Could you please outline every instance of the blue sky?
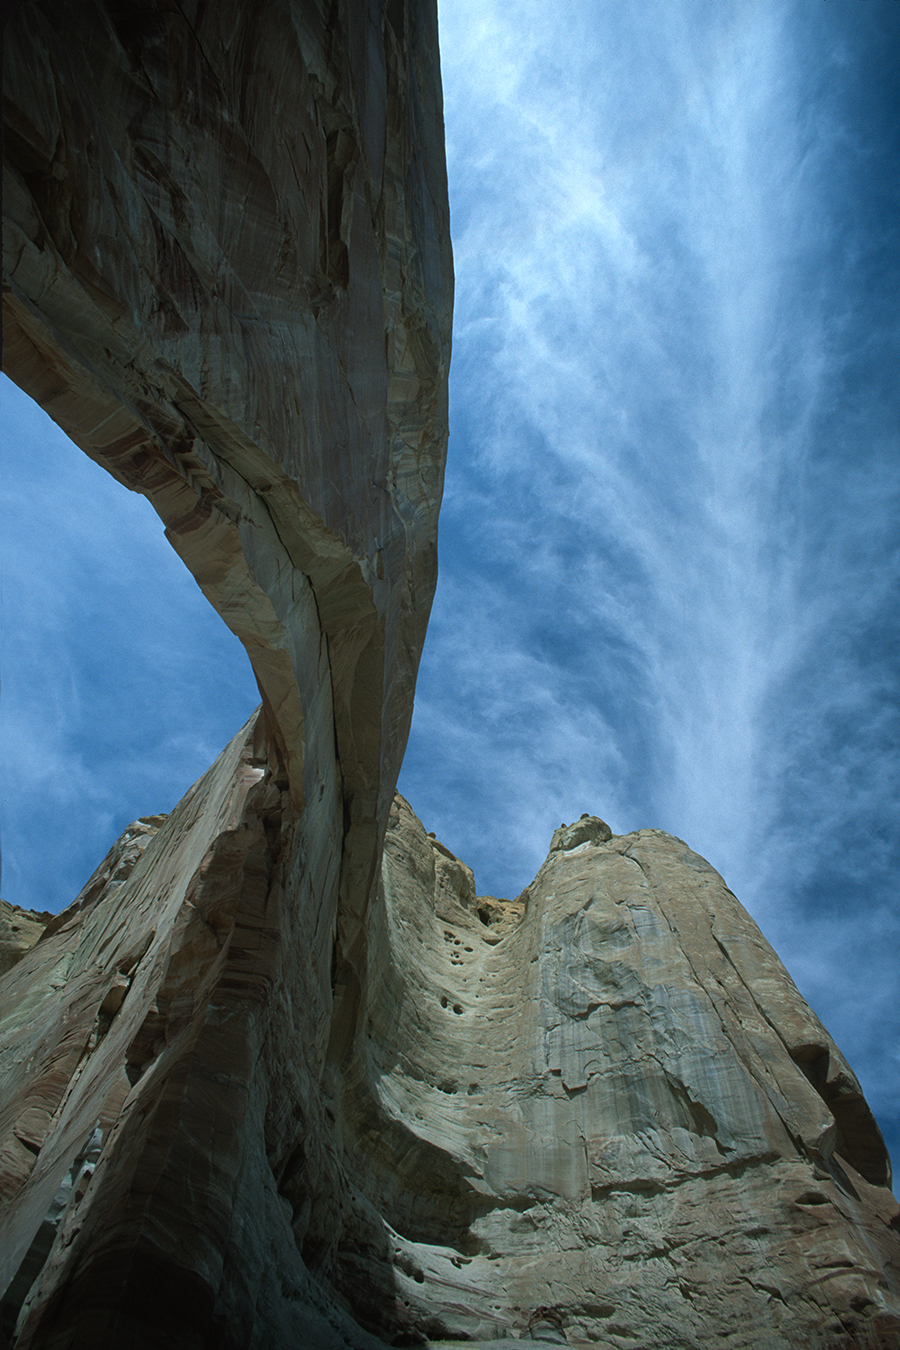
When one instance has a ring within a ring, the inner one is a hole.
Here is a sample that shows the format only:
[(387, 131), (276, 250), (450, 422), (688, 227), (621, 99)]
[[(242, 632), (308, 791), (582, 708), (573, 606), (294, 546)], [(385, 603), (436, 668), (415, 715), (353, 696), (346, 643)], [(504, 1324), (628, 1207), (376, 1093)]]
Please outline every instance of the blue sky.
[[(568, 0), (565, 12), (528, 0), (441, 0), (442, 54), (457, 286), (449, 464), (441, 527), (441, 578), (420, 674), (415, 720), (400, 787), (427, 826), (474, 868), (480, 892), (513, 896), (531, 880), (559, 823), (596, 811), (618, 832), (654, 825), (679, 835), (712, 861), (757, 920), (859, 1074), (900, 1166), (900, 1015), (897, 784), (900, 447), (898, 443), (898, 217), (900, 4), (895, 0), (761, 0), (752, 4)], [(3, 384), (3, 510), (12, 527), (3, 566), (3, 719), (9, 773), (3, 793), (4, 898), (40, 908), (64, 905), (132, 817), (172, 807), (250, 711), (257, 696), (244, 656), (166, 545), (156, 516), (61, 439), (14, 389)]]

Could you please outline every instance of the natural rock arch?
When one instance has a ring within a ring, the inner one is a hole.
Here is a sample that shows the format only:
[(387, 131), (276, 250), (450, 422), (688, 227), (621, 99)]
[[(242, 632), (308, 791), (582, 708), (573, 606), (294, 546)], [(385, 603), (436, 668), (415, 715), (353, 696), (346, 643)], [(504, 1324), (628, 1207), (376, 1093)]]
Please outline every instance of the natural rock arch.
[(167, 819), (119, 841), (78, 898), (4, 979), (1, 1121), (5, 1277), (13, 1275), (68, 1173), (72, 1197), (21, 1318), (18, 1347), (370, 1347), (546, 1332), (573, 1342), (786, 1348), (837, 1334), (895, 1345), (900, 1327), (897, 1216), (883, 1144), (851, 1072), (750, 919), (713, 870), (681, 841), (652, 830), (616, 838), (597, 816), (560, 828), (536, 880), (515, 900), (478, 896), (472, 872), (426, 832), (394, 790), (435, 576), (435, 543), (445, 441), (451, 276), (434, 5), (423, 0), (127, 5), (31, 0), (7, 28), (6, 368), (92, 458), (155, 505), (173, 545), (250, 655), (264, 704)]

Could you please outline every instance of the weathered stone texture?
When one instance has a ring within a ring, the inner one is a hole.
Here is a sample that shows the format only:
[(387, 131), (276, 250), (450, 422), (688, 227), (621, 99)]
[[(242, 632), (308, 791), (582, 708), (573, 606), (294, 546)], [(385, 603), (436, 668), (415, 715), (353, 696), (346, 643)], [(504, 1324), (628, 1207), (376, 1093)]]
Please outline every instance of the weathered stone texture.
[(263, 4), (30, 0), (6, 27), (5, 366), (90, 456), (154, 504), (174, 546), (249, 651), (264, 705), (171, 814), (132, 825), (75, 900), (0, 982), (0, 1251), (7, 1315), (18, 1315), (17, 1350), (272, 1350), (534, 1337), (586, 1346), (786, 1350), (791, 1345), (900, 1344), (900, 1240), (885, 1148), (853, 1075), (753, 924), (713, 870), (679, 841), (650, 830), (616, 839), (596, 816), (559, 828), (537, 880), (515, 901), (479, 895), (471, 870), (425, 831), (394, 791), (433, 586), (446, 419), (451, 279), (434, 4), (417, 0), (268, 0)]
[[(224, 768), (181, 806), (135, 870), (124, 931), (112, 873), (94, 880), (13, 987), (7, 1037), (5, 1262), (12, 1270), (98, 1119), (120, 1122), (89, 1188), (102, 1196), (65, 1247), (65, 1309), (48, 1273), (25, 1336), (42, 1344), (167, 1337), (183, 1313), (182, 1344), (224, 1322), (237, 1345), (283, 1328), (256, 1279), (282, 1281), (276, 1300), (315, 1306), (289, 1225), (267, 1222), (265, 1194), (281, 1214), (265, 1152), (297, 1171), (301, 1137), (316, 1165), (315, 1194), (340, 1193), (324, 1103), (353, 1042), (366, 963), (367, 911), (412, 708), (414, 682), (435, 581), (437, 520), (445, 445), (452, 284), (435, 5), (427, 0), (273, 0), (261, 5), (34, 1), (17, 9), (4, 31), (4, 368), (94, 460), (151, 501), (181, 557), (249, 653), (264, 701), (253, 750), (267, 784), (258, 816), (226, 824), (235, 785)], [(146, 1077), (162, 1095), (117, 1115)], [(131, 1296), (105, 1303), (128, 1266)], [(265, 1256), (280, 1230), (294, 1257)], [(276, 953), (297, 948), (303, 955), (282, 970)], [(224, 799), (193, 818), (208, 791)], [(161, 891), (139, 890), (149, 867)]]
[(34, 1), (19, 8), (5, 30), (4, 355), (6, 369), (87, 453), (129, 487), (146, 494), (166, 524), (169, 538), (250, 655), (296, 806), (326, 794), (348, 815), (344, 859), (347, 925), (365, 903), (411, 717), (413, 685), (435, 582), (437, 513), (442, 484), (452, 287), (435, 9), (421, 0), (194, 4)]
[(38, 940), (53, 916), (49, 913), (40, 913), (24, 910), (20, 907), (0, 900), (0, 975), (11, 969)]
[(71, 907), (1, 984), (3, 1240), (15, 1306), (40, 1271), (22, 1314), (18, 1347), (183, 1344), (342, 1347), (564, 1335), (571, 1346), (759, 1347), (894, 1346), (900, 1341), (900, 1236), (885, 1147), (852, 1073), (755, 926), (712, 868), (674, 837), (650, 830), (615, 838), (595, 817), (558, 836), (536, 880), (515, 903), (478, 898), (471, 871), (425, 831), (401, 797), (391, 812), (378, 899), (371, 911), (362, 1019), (339, 1030), (353, 1049), (339, 1064), (328, 1053), (346, 1006), (333, 1003), (329, 971), (334, 922), (297, 861), (298, 824), (286, 782), (271, 771), (260, 717), (254, 719), (146, 843), (126, 879), (117, 860), (134, 849), (134, 826)]
[[(125, 882), (118, 866), (102, 867), (48, 935), (0, 985), (0, 1164), (5, 1202), (0, 1239), (4, 1289), (36, 1237), (44, 1265), (22, 1313), (18, 1346), (158, 1345), (256, 1345), (365, 1346), (372, 1343), (308, 1276), (294, 1238), (291, 1207), (278, 1193), (275, 1173), (306, 1155), (316, 1160), (309, 1187), (315, 1196), (339, 1195), (341, 1179), (327, 1170), (334, 1149), (321, 1086), (331, 1004), (329, 973), (334, 919), (309, 876), (298, 876), (292, 796), (268, 769), (261, 717), (257, 714), (147, 842)], [(66, 1180), (99, 1132), (100, 1153), (90, 1174), (66, 1192)], [(41, 1223), (59, 1204), (61, 1187), (67, 1204), (50, 1255)], [(134, 846), (127, 835), (109, 859)]]
[(439, 1308), (446, 1335), (523, 1335), (529, 1313), (543, 1305), (561, 1312), (571, 1344), (778, 1347), (821, 1344), (857, 1331), (877, 1345), (900, 1345), (900, 1237), (886, 1149), (854, 1076), (757, 928), (713, 869), (679, 840), (651, 829), (617, 838), (595, 817), (557, 831), (547, 860), (519, 902), (521, 919), (500, 937), (470, 886), (448, 897), (446, 853), (398, 798), (387, 838), (368, 996), (366, 1061), (374, 1109), (362, 1093), (346, 1112), (357, 1132), (360, 1183), (393, 1230), (389, 1255), (373, 1254), (369, 1279), (400, 1282), (407, 1316), (425, 1331)]

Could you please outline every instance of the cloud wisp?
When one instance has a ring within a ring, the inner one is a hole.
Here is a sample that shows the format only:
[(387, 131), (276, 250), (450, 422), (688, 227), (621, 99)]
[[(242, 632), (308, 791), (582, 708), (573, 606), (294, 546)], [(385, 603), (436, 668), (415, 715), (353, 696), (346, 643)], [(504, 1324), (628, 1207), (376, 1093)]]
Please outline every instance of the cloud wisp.
[[(884, 282), (900, 280), (897, 252), (886, 244), (891, 192), (885, 172), (898, 129), (885, 62), (872, 64), (879, 43), (900, 36), (894, 13), (820, 7), (815, 16), (786, 0), (742, 10), (691, 0), (632, 8), (573, 2), (563, 23), (542, 5), (443, 0), (443, 61), (457, 284), (450, 455), (442, 524), (441, 579), (421, 673), (414, 730), (401, 785), (421, 816), (474, 867), (481, 890), (513, 894), (530, 880), (559, 821), (597, 810), (619, 832), (652, 824), (678, 834), (717, 865), (819, 1005), (847, 971), (872, 966), (882, 1027), (897, 1032), (897, 976), (884, 959), (880, 936), (896, 908), (888, 882), (897, 865), (897, 495), (900, 484), (894, 377), (898, 324), (883, 304)], [(866, 981), (855, 1000), (835, 995), (848, 1053), (877, 1077), (874, 1020), (849, 1011), (873, 991)], [(854, 909), (842, 957), (833, 912)], [(899, 1092), (896, 1066), (883, 1111)]]

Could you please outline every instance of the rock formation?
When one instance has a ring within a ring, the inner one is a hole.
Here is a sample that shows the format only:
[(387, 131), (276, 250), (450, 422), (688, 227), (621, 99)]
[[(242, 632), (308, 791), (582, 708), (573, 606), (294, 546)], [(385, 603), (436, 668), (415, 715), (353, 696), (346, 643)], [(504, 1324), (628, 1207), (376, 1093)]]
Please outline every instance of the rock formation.
[(7, 1234), (26, 1233), (29, 1245), (9, 1251), (7, 1312), (21, 1311), (18, 1346), (143, 1344), (365, 1346), (537, 1338), (576, 1345), (756, 1348), (900, 1343), (900, 1235), (885, 1146), (852, 1072), (747, 914), (711, 867), (679, 840), (651, 829), (618, 838), (592, 816), (557, 831), (539, 876), (515, 903), (478, 896), (471, 871), (425, 831), (402, 797), (392, 807), (377, 895), (369, 915), (367, 976), (351, 1052), (339, 1062), (329, 1052), (337, 1011), (325, 971), (329, 938), (321, 908), (293, 889), (292, 802), (267, 765), (262, 716), (254, 717), (168, 819), (131, 827), (81, 893), (2, 983), (2, 1176)]
[(0, 976), (12, 968), (36, 942), (54, 916), (48, 912), (38, 913), (24, 910), (19, 907), (0, 900)]
[[(613, 838), (604, 822), (589, 816), (555, 833), (547, 860), (518, 903), (517, 922), (502, 929), (478, 898), (469, 871), (458, 861), (450, 888), (444, 852), (398, 797), (388, 832), (383, 863), (383, 900), (372, 916), (381, 956), (373, 966), (367, 1009), (367, 1059), (381, 1128), (369, 1144), (369, 1184), (409, 1267), (425, 1275), (425, 1290), (405, 1289), (412, 1306), (426, 1306), (428, 1285), (439, 1287), (455, 1335), (484, 1336), (493, 1317), (507, 1335), (521, 1334), (536, 1305), (555, 1309), (572, 1344), (781, 1347), (819, 1344), (818, 1336), (869, 1323), (876, 1344), (900, 1344), (900, 1241), (887, 1152), (855, 1077), (749, 916), (709, 864), (672, 836), (651, 829)], [(376, 1172), (385, 1137), (402, 1166)], [(430, 1192), (410, 1209), (408, 1196), (426, 1175)]]
[(853, 1076), (758, 932), (715, 873), (681, 842), (648, 830), (618, 839), (594, 816), (559, 829), (538, 878), (516, 901), (478, 895), (471, 871), (426, 832), (394, 792), (433, 587), (446, 422), (451, 280), (435, 14), (432, 0), (267, 0), (267, 4), (30, 0), (5, 31), (5, 368), (100, 465), (153, 502), (179, 555), (249, 652), (263, 706), (170, 815), (139, 820), (0, 983), (0, 1236), (6, 1328), (20, 1350), (334, 1348), (527, 1338), (584, 1346), (767, 1347), (900, 1344), (900, 1241), (885, 1148)]
[(267, 731), (311, 836), (306, 845), (341, 861), (345, 932), (339, 959), (350, 967), (411, 716), (413, 687), (436, 575), (436, 530), (444, 459), (452, 286), (435, 7), (419, 0), (268, 0), (265, 5), (32, 1), (16, 11), (5, 32), (4, 359), (6, 370), (88, 454), (125, 485), (146, 495), (165, 523), (168, 537), (250, 656), (266, 709)]

